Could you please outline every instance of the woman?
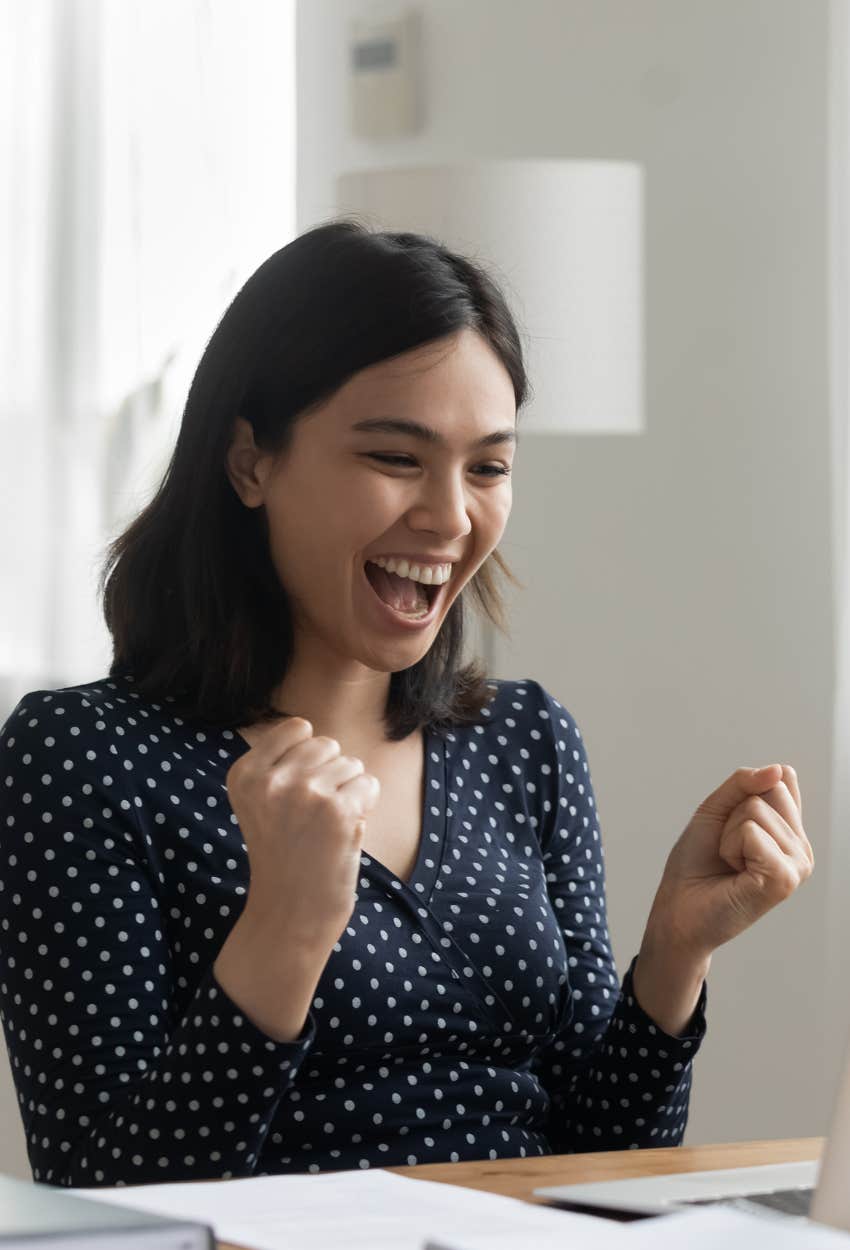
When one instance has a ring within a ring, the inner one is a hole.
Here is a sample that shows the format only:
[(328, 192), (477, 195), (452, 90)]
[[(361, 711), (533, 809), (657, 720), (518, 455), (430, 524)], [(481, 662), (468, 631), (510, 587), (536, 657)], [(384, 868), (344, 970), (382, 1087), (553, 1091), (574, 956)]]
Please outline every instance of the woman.
[(739, 769), (700, 806), (669, 857), (638, 954), (619, 986), (607, 932), (601, 835), (582, 736), (570, 713), (535, 681), (491, 680), (461, 656), (469, 595), (500, 625), (492, 568), (511, 507), (510, 473), (526, 383), (518, 332), (500, 293), (482, 268), (417, 234), (371, 232), (349, 220), (311, 229), (265, 262), (231, 303), (199, 362), (171, 464), (153, 500), (111, 547), (102, 585), (115, 656), (107, 679), (24, 696), (2, 730), (2, 1016), (35, 1179), (61, 1185), (91, 1186), (678, 1144), (686, 1126), (692, 1061), (704, 1033), (705, 979), (712, 952), (793, 890), (812, 870), (792, 768)]

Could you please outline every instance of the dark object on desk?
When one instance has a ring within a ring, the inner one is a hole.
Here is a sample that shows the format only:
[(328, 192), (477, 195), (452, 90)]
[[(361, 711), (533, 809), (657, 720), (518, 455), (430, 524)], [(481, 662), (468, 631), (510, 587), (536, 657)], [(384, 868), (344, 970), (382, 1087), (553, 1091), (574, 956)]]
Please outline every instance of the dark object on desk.
[[(670, 1204), (669, 1210), (671, 1214), (691, 1206), (721, 1204), (752, 1213), (758, 1213), (759, 1208), (767, 1208), (793, 1216), (808, 1216), (814, 1192), (813, 1187), (797, 1187), (788, 1189), (752, 1193), (736, 1197), (732, 1196), (685, 1200)], [(580, 1213), (619, 1222), (630, 1222), (650, 1218), (656, 1218), (658, 1213), (641, 1212), (630, 1210), (626, 1207), (616, 1208), (557, 1198), (549, 1198), (549, 1203)]]
[(606, 1206), (600, 1206), (587, 1202), (570, 1200), (552, 1197), (546, 1200), (548, 1205), (577, 1213), (605, 1219), (615, 1222), (628, 1223), (653, 1218), (654, 1213), (632, 1211), (626, 1208), (617, 1208)]
[(56, 1187), (0, 1176), (0, 1250), (36, 1250), (40, 1247), (56, 1247), (62, 1250), (137, 1250), (216, 1250), (211, 1227), (190, 1221), (183, 1221), (132, 1209), (132, 1188), (127, 1189), (127, 1208), (69, 1194)]
[(681, 1205), (712, 1205), (718, 1203), (735, 1206), (744, 1210), (751, 1210), (755, 1207), (766, 1207), (789, 1215), (808, 1216), (815, 1190), (810, 1187), (793, 1188), (743, 1195), (739, 1198), (720, 1198), (691, 1200)]

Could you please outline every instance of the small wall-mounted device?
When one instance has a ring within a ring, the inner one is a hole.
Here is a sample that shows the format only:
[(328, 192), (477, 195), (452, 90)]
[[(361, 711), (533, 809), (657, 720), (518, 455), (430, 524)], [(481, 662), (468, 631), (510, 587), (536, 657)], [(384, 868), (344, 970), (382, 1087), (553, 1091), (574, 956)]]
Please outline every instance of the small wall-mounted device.
[(396, 17), (352, 19), (349, 25), (351, 128), (356, 137), (371, 139), (399, 137), (416, 133), (422, 126), (421, 89), (421, 20), (418, 10), (409, 10)]

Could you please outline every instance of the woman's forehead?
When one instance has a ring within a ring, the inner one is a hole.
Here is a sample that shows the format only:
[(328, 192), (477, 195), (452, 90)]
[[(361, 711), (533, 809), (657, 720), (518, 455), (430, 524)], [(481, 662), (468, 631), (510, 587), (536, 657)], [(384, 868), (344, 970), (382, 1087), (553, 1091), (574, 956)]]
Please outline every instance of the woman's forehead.
[[(505, 367), (490, 346), (475, 332), (465, 330), (464, 335), (431, 343), (369, 366), (351, 376), (319, 410), (340, 426), (351, 425), (363, 416), (376, 416), (376, 404), (387, 410), (386, 415), (427, 416), (430, 424), (452, 424), (465, 412), (513, 422), (516, 409), (513, 383)], [(440, 402), (435, 406), (432, 401), (437, 395)]]

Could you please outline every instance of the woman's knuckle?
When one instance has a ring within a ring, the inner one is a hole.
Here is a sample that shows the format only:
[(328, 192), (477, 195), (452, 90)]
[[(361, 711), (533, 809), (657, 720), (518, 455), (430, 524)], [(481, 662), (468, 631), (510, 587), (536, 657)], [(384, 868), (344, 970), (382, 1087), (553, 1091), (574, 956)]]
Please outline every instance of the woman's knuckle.
[(314, 772), (304, 772), (292, 779), (291, 784), (292, 790), (303, 800), (310, 801), (320, 794), (320, 788), (318, 782), (318, 775)]
[(287, 780), (281, 772), (273, 769), (268, 772), (262, 779), (262, 788), (265, 794), (270, 797), (277, 797), (286, 788), (288, 784)]

